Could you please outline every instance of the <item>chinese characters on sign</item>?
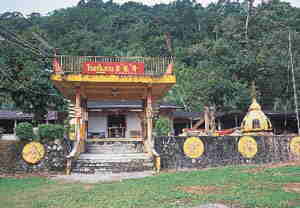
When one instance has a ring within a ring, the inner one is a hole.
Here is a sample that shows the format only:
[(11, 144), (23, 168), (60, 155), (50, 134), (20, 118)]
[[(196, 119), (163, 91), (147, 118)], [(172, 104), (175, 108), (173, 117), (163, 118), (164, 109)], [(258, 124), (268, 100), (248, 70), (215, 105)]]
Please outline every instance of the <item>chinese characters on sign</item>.
[(134, 62), (85, 62), (84, 64), (83, 62), (83, 67), (82, 74), (99, 74), (118, 75), (136, 75), (140, 74), (140, 75), (144, 74), (144, 63)]

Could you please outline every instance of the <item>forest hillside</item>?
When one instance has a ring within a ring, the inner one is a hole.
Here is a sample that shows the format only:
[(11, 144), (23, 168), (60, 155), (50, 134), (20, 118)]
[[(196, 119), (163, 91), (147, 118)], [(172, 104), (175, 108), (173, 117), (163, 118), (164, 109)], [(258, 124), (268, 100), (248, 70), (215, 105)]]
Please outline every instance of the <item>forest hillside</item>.
[[(254, 4), (254, 0), (220, 0), (205, 7), (193, 0), (178, 0), (173, 3), (149, 6), (138, 3), (130, 2), (120, 5), (112, 1), (92, 0), (81, 0), (76, 7), (67, 8), (53, 11), (44, 17), (38, 13), (33, 13), (25, 17), (19, 12), (7, 12), (0, 15), (0, 31), (9, 31), (20, 40), (25, 40), (29, 43), (51, 54), (51, 48), (58, 48), (57, 53), (65, 55), (135, 56), (175, 56), (176, 64), (175, 71), (177, 78), (177, 83), (164, 99), (183, 107), (187, 111), (202, 111), (204, 105), (215, 105), (218, 111), (246, 110), (250, 102), (251, 83), (255, 81), (257, 92), (257, 97), (264, 109), (275, 111), (294, 111), (294, 83), (298, 91), (298, 81), (300, 77), (300, 34), (300, 8), (293, 7), (288, 3), (277, 0), (272, 0), (258, 5)], [(63, 110), (64, 101), (48, 79), (51, 72), (50, 61), (38, 53), (17, 46), (14, 42), (0, 38), (0, 101), (2, 106), (11, 106), (40, 115), (44, 114), (47, 109)], [(45, 46), (35, 34), (48, 42), (50, 46)], [(295, 82), (293, 82), (292, 70), (295, 70)]]

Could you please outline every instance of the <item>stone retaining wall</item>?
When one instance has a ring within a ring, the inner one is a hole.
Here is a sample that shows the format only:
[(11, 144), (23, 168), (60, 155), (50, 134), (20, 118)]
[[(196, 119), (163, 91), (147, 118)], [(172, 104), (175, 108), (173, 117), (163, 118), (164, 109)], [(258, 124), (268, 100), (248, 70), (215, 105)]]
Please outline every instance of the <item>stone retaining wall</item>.
[(22, 151), (25, 144), (19, 141), (14, 141), (0, 140), (0, 173), (9, 173), (24, 172), (28, 173), (33, 172), (39, 172), (58, 171), (62, 171), (65, 169), (66, 161), (67, 149), (65, 144), (57, 144), (53, 142), (47, 143), (48, 144), (43, 144), (46, 152), (44, 157), (41, 161), (36, 164), (30, 164), (24, 161), (22, 157)]
[[(239, 142), (242, 137), (227, 136), (221, 137), (199, 136), (201, 137), (195, 137), (202, 141), (203, 145), (203, 154), (199, 157), (193, 158), (187, 155), (189, 154), (184, 149), (184, 145), (189, 137), (155, 137), (155, 148), (161, 157), (161, 165), (163, 169), (174, 169), (197, 168), (213, 167), (229, 165), (250, 164), (258, 164), (279, 162), (299, 160), (300, 146), (300, 142), (296, 141), (294, 146), (298, 152), (298, 154), (293, 152), (291, 149), (291, 142), (294, 137), (282, 136), (267, 137), (261, 136), (251, 136), (256, 144), (257, 152), (251, 157), (246, 157), (238, 150)], [(197, 149), (195, 149), (191, 146), (191, 152), (197, 153)], [(245, 151), (254, 151), (250, 143), (249, 150), (242, 150)], [(194, 148), (199, 148), (196, 144)]]
[(15, 172), (16, 170), (16, 165), (19, 158), (19, 156), (22, 146), (21, 148), (22, 144), (20, 142), (16, 141), (12, 141), (0, 140), (0, 172)]

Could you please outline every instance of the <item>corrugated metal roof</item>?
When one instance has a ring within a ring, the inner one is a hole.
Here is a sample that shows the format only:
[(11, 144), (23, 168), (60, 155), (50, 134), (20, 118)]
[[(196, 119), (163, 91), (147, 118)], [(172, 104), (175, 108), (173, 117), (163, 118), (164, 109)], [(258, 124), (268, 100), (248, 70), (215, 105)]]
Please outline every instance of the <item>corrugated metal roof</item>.
[[(24, 113), (20, 111), (16, 111), (0, 110), (0, 119), (11, 120), (15, 120), (13, 119), (20, 120), (31, 120), (33, 118), (33, 114)], [(45, 120), (57, 120), (57, 112), (55, 111), (49, 111), (47, 115)]]
[(189, 112), (179, 111), (175, 111), (174, 113), (173, 111), (173, 116), (174, 118), (189, 119), (193, 119), (197, 118), (202, 117), (204, 113), (200, 112)]

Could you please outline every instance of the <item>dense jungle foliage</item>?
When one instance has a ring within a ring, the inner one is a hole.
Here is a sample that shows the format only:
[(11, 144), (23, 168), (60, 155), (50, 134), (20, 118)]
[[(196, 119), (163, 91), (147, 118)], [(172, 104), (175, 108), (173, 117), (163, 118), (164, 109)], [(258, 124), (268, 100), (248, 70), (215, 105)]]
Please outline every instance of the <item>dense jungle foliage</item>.
[[(45, 44), (41, 44), (33, 34), (38, 34), (49, 42), (54, 48), (58, 48), (58, 53), (65, 55), (141, 56), (176, 56), (176, 69), (177, 83), (164, 99), (184, 107), (185, 111), (202, 111), (204, 105), (214, 105), (220, 111), (246, 110), (250, 101), (251, 81), (256, 83), (258, 99), (265, 109), (276, 111), (291, 111), (295, 110), (294, 103), (292, 69), (296, 70), (296, 86), (299, 79), (300, 41), (300, 8), (293, 7), (288, 3), (277, 0), (270, 0), (257, 5), (254, 0), (220, 0), (205, 7), (193, 0), (178, 0), (172, 3), (149, 6), (140, 3), (130, 2), (123, 4), (117, 4), (112, 1), (92, 0), (80, 0), (78, 6), (54, 11), (45, 16), (35, 13), (30, 14), (25, 18), (18, 12), (0, 14), (0, 25), (14, 32), (34, 45), (43, 48)], [(48, 79), (51, 72), (50, 62), (45, 63), (43, 59), (25, 50), (2, 38), (0, 50), (0, 101), (2, 105), (14, 103), (15, 107), (19, 108), (27, 112), (34, 112), (38, 117), (44, 114), (47, 109), (54, 109), (63, 110), (64, 101)]]

